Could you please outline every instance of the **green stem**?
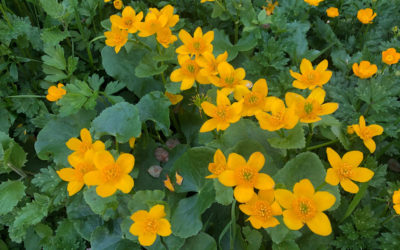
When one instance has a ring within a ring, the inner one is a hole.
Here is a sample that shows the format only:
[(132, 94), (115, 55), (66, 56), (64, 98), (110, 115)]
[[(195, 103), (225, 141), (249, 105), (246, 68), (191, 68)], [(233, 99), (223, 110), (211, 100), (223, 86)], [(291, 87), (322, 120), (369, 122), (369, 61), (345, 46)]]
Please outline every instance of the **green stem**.
[(12, 25), (9, 19), (8, 18), (7, 14), (4, 9), (2, 5), (0, 5), (0, 9), (4, 17), (4, 18), (6, 21), (10, 29), (12, 28)]
[(90, 44), (100, 39), (107, 38), (103, 35), (96, 37), (92, 39), (89, 43)]
[(160, 240), (163, 246), (164, 246), (166, 250), (169, 250), (168, 245), (164, 242), (163, 237), (160, 236)]
[(360, 188), (358, 192), (354, 197), (352, 201), (349, 205), (345, 213), (345, 214), (339, 222), (340, 223), (341, 223), (349, 216), (350, 216), (357, 206), (361, 200), (364, 196), (368, 187), (369, 182), (364, 182), (366, 183), (362, 183)]
[(77, 8), (77, 6), (74, 6), (74, 10), (75, 20), (77, 24), (79, 31), (81, 35), (84, 39), (86, 44), (86, 48), (89, 60), (90, 65), (93, 70), (95, 70), (93, 62), (93, 57), (90, 48), (90, 44), (89, 39), (85, 32), (84, 33), (80, 18)]
[(382, 225), (388, 222), (394, 218), (398, 216), (393, 215), (389, 217), (382, 222)]
[(6, 96), (6, 98), (44, 98), (47, 96), (37, 95), (16, 95), (12, 96)]
[(28, 176), (24, 173), (24, 171), (15, 167), (10, 163), (9, 163), (6, 165), (21, 177), (21, 179), (22, 179), (26, 177)]
[(315, 190), (316, 191), (318, 191), (322, 189), (322, 188), (328, 183), (324, 182), (318, 186)]
[(306, 145), (307, 147), (310, 143), (313, 135), (313, 123), (308, 123), (309, 133), (307, 138), (307, 142)]
[(340, 140), (334, 140), (324, 143), (309, 147), (306, 148), (307, 151), (315, 150), (316, 149), (330, 145), (335, 143), (339, 141)]
[(119, 144), (116, 137), (115, 138), (115, 147), (117, 152), (119, 153)]
[[(166, 83), (166, 79), (164, 73), (164, 71), (160, 73), (162, 81), (165, 87)], [(162, 53), (159, 43), (157, 43), (157, 50), (159, 55), (162, 56)], [(161, 67), (165, 64), (163, 63), (165, 62), (161, 61)]]
[(231, 208), (231, 229), (230, 246), (230, 250), (233, 250), (234, 248), (234, 244), (236, 236), (236, 200), (233, 200)]

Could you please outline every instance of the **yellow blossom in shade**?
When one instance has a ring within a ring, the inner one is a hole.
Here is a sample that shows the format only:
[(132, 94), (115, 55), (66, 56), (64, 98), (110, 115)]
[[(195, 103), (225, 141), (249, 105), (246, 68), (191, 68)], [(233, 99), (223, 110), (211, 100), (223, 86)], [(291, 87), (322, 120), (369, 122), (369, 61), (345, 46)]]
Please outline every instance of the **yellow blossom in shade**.
[(293, 83), (293, 87), (300, 89), (313, 89), (316, 87), (321, 87), (329, 81), (332, 75), (332, 71), (327, 71), (328, 63), (326, 59), (321, 62), (317, 65), (315, 69), (313, 67), (310, 61), (304, 58), (301, 62), (300, 66), (300, 70), (301, 74), (294, 72), (290, 69), (290, 75), (296, 79)]
[(329, 235), (332, 231), (331, 224), (327, 215), (323, 212), (333, 206), (336, 200), (335, 196), (328, 192), (322, 191), (315, 192), (313, 185), (308, 179), (304, 179), (294, 184), (293, 193), (284, 189), (279, 189), (275, 190), (275, 197), (279, 204), (285, 209), (283, 212), (283, 221), (288, 228), (292, 230), (299, 230), (306, 224), (310, 230), (316, 234), (323, 236)]
[(304, 0), (304, 2), (308, 3), (310, 5), (314, 6), (318, 6), (320, 2), (322, 2), (325, 0)]
[(157, 36), (156, 38), (159, 43), (165, 48), (167, 48), (173, 43), (176, 41), (177, 41), (177, 37), (174, 35), (172, 33), (169, 27), (166, 27), (157, 32)]
[(352, 125), (348, 125), (347, 128), (347, 133), (350, 134), (354, 134), (354, 130)]
[(222, 151), (219, 149), (218, 148), (214, 155), (214, 162), (210, 163), (209, 162), (208, 169), (212, 174), (205, 177), (211, 179), (216, 178), (224, 171), (227, 169), (227, 165), (226, 158)]
[(134, 185), (134, 182), (132, 178), (129, 174), (132, 170), (134, 166), (135, 159), (133, 155), (125, 153), (121, 154), (115, 162), (114, 158), (109, 151), (102, 151), (96, 153), (94, 157), (94, 164), (97, 170), (87, 173), (84, 177), (84, 181), (86, 185), (91, 186), (96, 186), (96, 192), (99, 196), (103, 197), (107, 197), (113, 195), (118, 189), (124, 193), (129, 193), (132, 189)]
[(112, 1), (110, 0), (104, 0), (105, 3), (108, 2)]
[(217, 56), (217, 59), (212, 53), (206, 52), (197, 58), (196, 56), (196, 61), (201, 68), (200, 70), (200, 74), (204, 77), (209, 78), (209, 76), (214, 76), (218, 74), (218, 65), (223, 62), (226, 62), (228, 55), (229, 54), (225, 51), (224, 53)]
[(321, 116), (331, 114), (338, 109), (338, 103), (323, 103), (325, 98), (326, 92), (321, 88), (316, 88), (311, 91), (310, 95), (306, 98), (296, 93), (287, 92), (285, 96), (285, 101), (289, 108), (292, 107), (296, 110), (296, 114), (299, 118), (301, 122), (308, 123), (312, 123), (321, 120)]
[(369, 150), (372, 154), (375, 151), (376, 147), (376, 145), (372, 137), (382, 134), (384, 130), (383, 129), (380, 125), (373, 124), (373, 125), (366, 126), (365, 120), (363, 116), (360, 116), (359, 120), (359, 124), (355, 124), (351, 126), (353, 127), (355, 133), (363, 140), (364, 144)]
[(200, 68), (194, 59), (192, 59), (187, 55), (178, 55), (178, 61), (181, 67), (181, 68), (174, 70), (171, 74), (170, 78), (172, 82), (181, 82), (181, 86), (180, 88), (181, 90), (185, 90), (190, 89), (193, 85), (195, 81), (196, 81), (201, 84), (206, 84), (208, 83), (208, 79), (204, 77), (199, 74)]
[(219, 180), (223, 185), (231, 187), (235, 186), (234, 191), (234, 196), (237, 201), (243, 203), (247, 202), (255, 195), (254, 188), (261, 190), (273, 189), (275, 185), (274, 180), (268, 175), (264, 173), (258, 173), (263, 167), (265, 163), (265, 159), (262, 153), (256, 152), (252, 154), (247, 162), (241, 155), (232, 152), (229, 156), (227, 166), (227, 170), (223, 171), (218, 177)]
[(173, 106), (174, 105), (175, 105), (183, 100), (183, 96), (178, 94), (175, 94), (177, 95), (167, 92), (165, 92), (165, 96), (168, 97), (168, 98)]
[(361, 61), (359, 65), (356, 63), (353, 64), (352, 68), (355, 75), (362, 79), (366, 79), (372, 77), (377, 71), (377, 66), (374, 64), (372, 64), (368, 61)]
[(117, 15), (112, 15), (110, 18), (111, 24), (121, 29), (125, 29), (130, 33), (136, 33), (138, 29), (137, 26), (143, 18), (143, 12), (139, 12), (136, 16), (136, 14), (135, 10), (130, 6), (126, 6), (122, 12), (122, 17)]
[(280, 223), (274, 216), (282, 215), (282, 210), (278, 203), (274, 199), (274, 189), (268, 190), (259, 190), (258, 195), (254, 195), (246, 204), (239, 205), (239, 209), (245, 214), (251, 216), (246, 220), (250, 221), (251, 225), (256, 229), (274, 227)]
[(264, 112), (259, 112), (255, 114), (256, 117), (259, 122), (261, 128), (265, 130), (271, 131), (275, 131), (283, 128), (287, 129), (291, 129), (297, 125), (299, 119), (295, 112), (295, 107), (286, 108), (284, 102), (280, 99), (276, 97), (267, 97), (266, 101), (266, 105), (271, 114)]
[(276, 0), (273, 4), (272, 1), (268, 0), (270, 1), (267, 1), (267, 6), (265, 7), (264, 5), (263, 8), (268, 16), (272, 15), (276, 6), (278, 6), (278, 2)]
[(201, 3), (208, 2), (214, 2), (216, 0), (201, 0), (200, 4)]
[(365, 8), (367, 9), (360, 9), (357, 14), (357, 17), (360, 22), (364, 24), (371, 24), (373, 19), (377, 16), (377, 14), (373, 12), (374, 11), (370, 8)]
[(80, 130), (80, 134), (81, 140), (80, 140), (76, 138), (75, 137), (70, 139), (66, 142), (66, 146), (71, 150), (75, 152), (72, 155), (83, 158), (85, 154), (88, 150), (93, 150), (96, 152), (105, 150), (105, 146), (104, 143), (98, 140), (93, 143), (92, 138), (88, 129), (84, 128)]
[(172, 233), (170, 224), (168, 220), (164, 218), (166, 215), (164, 209), (164, 205), (159, 204), (152, 207), (148, 213), (146, 210), (140, 210), (136, 212), (130, 217), (134, 222), (130, 228), (130, 233), (138, 237), (139, 243), (143, 246), (150, 246), (155, 242), (157, 235), (163, 236), (164, 237), (168, 236)]
[(327, 9), (326, 12), (328, 17), (334, 18), (340, 15), (339, 14), (338, 8), (332, 7), (331, 7)]
[(164, 28), (172, 27), (176, 25), (179, 20), (179, 16), (173, 14), (174, 8), (170, 5), (166, 5), (163, 9), (159, 10), (155, 8), (150, 8), (145, 18), (144, 22), (138, 24), (139, 34), (137, 34), (141, 37), (146, 37), (150, 36), (159, 32), (164, 32), (159, 39), (161, 40), (165, 40), (165, 32)]
[(253, 86), (251, 90), (246, 87), (241, 85), (235, 88), (234, 92), (234, 96), (237, 101), (243, 100), (242, 116), (254, 116), (258, 112), (264, 110), (266, 105), (266, 99), (268, 92), (268, 88), (267, 83), (265, 79), (259, 79)]
[(194, 56), (192, 55), (198, 56), (207, 52), (211, 54), (213, 50), (213, 46), (211, 43), (214, 39), (214, 31), (209, 31), (203, 35), (203, 33), (201, 27), (197, 27), (194, 33), (193, 37), (186, 31), (182, 28), (179, 33), (179, 37), (183, 44), (175, 50), (177, 54), (187, 55)]
[(362, 152), (358, 151), (351, 151), (344, 154), (342, 159), (331, 147), (326, 149), (328, 160), (332, 168), (328, 168), (325, 180), (328, 184), (335, 186), (340, 184), (344, 190), (350, 193), (356, 193), (359, 191), (359, 187), (352, 181), (363, 182), (367, 182), (373, 177), (374, 173), (373, 171), (367, 168), (362, 167), (358, 167), (363, 160), (363, 156)]
[(382, 62), (384, 62), (386, 64), (390, 65), (398, 63), (398, 62), (400, 59), (400, 53), (397, 52), (396, 49), (392, 48), (390, 48), (382, 52)]
[(106, 38), (105, 42), (107, 46), (114, 47), (115, 47), (115, 51), (117, 54), (124, 45), (125, 45), (128, 40), (128, 31), (126, 30), (122, 30), (119, 28), (115, 26), (112, 26), (111, 31), (108, 31), (104, 32), (104, 34)]
[(135, 137), (131, 137), (128, 142), (129, 142), (129, 145), (131, 149), (133, 149), (135, 144), (136, 138)]
[(66, 90), (62, 88), (65, 86), (61, 83), (58, 83), (57, 87), (55, 86), (50, 86), (48, 90), (48, 94), (46, 95), (46, 99), (53, 102), (56, 101), (57, 101), (63, 97), (66, 93)]
[(123, 5), (123, 2), (120, 0), (114, 0), (113, 4), (115, 9), (119, 9), (118, 10), (122, 9)]
[(84, 185), (84, 178), (83, 178), (85, 174), (96, 169), (93, 163), (93, 159), (95, 152), (94, 150), (89, 150), (85, 153), (83, 158), (73, 154), (68, 156), (68, 161), (73, 168), (64, 168), (56, 172), (61, 179), (68, 182), (67, 190), (70, 196), (72, 196), (81, 190)]
[(166, 5), (160, 10), (159, 10), (155, 8), (150, 8), (149, 11), (150, 12), (154, 14), (158, 17), (165, 16), (167, 19), (166, 25), (171, 28), (174, 27), (179, 20), (179, 15), (174, 15), (174, 7), (170, 5)]
[(209, 81), (210, 79), (211, 83), (218, 87), (223, 88), (225, 94), (230, 94), (237, 86), (241, 85), (245, 86), (249, 82), (245, 80), (244, 79), (246, 74), (244, 69), (240, 68), (234, 69), (232, 65), (227, 62), (221, 62), (217, 67), (217, 69), (219, 76), (209, 76)]
[(393, 207), (396, 213), (399, 214), (400, 214), (400, 189), (396, 191), (393, 194), (392, 199), (393, 203)]
[(178, 185), (182, 185), (183, 179), (183, 177), (182, 176), (177, 173), (179, 172), (176, 172), (175, 175), (176, 182)]
[(242, 102), (237, 102), (232, 104), (226, 95), (221, 91), (217, 91), (217, 104), (216, 106), (206, 101), (201, 103), (201, 106), (205, 114), (212, 118), (204, 123), (200, 129), (200, 132), (208, 132), (217, 129), (217, 131), (227, 129), (231, 123), (234, 123), (240, 120), (241, 116), (242, 106)]
[(166, 175), (166, 180), (164, 180), (164, 186), (172, 192), (176, 191), (175, 190), (168, 175)]

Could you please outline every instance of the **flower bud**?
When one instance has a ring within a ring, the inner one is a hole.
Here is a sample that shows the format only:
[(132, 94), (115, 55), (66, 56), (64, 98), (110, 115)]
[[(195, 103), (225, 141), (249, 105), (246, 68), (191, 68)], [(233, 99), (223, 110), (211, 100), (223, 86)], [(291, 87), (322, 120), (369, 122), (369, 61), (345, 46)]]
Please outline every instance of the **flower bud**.
[(168, 159), (169, 155), (168, 151), (161, 147), (159, 147), (155, 150), (154, 154), (156, 159), (160, 162), (168, 162)]

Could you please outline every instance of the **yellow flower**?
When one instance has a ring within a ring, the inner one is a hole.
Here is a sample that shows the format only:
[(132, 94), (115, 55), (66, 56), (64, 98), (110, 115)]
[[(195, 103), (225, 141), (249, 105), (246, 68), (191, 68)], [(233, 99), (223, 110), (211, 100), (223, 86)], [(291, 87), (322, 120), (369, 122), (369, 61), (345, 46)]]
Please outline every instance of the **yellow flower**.
[(363, 116), (360, 116), (359, 120), (359, 124), (356, 124), (352, 125), (353, 128), (356, 134), (363, 140), (364, 144), (369, 150), (372, 154), (375, 151), (376, 147), (376, 145), (372, 137), (383, 134), (383, 128), (379, 125), (374, 124), (372, 125), (366, 126), (365, 120)]
[(264, 112), (259, 112), (255, 114), (258, 121), (262, 129), (270, 131), (274, 131), (278, 130), (282, 128), (288, 129), (292, 129), (298, 122), (299, 118), (295, 113), (295, 107), (286, 108), (284, 103), (281, 99), (274, 97), (267, 97), (266, 102), (267, 102), (266, 106), (268, 107), (271, 114)]
[(354, 134), (354, 130), (352, 125), (348, 125), (347, 128), (347, 133), (350, 134)]
[(108, 2), (112, 1), (110, 0), (104, 0), (105, 3)]
[(335, 196), (325, 191), (321, 191), (315, 192), (313, 185), (308, 179), (304, 179), (294, 185), (293, 192), (283, 189), (279, 189), (275, 191), (275, 198), (282, 207), (286, 209), (283, 213), (283, 221), (288, 228), (292, 230), (299, 230), (306, 224), (313, 233), (323, 236), (331, 235), (332, 229), (328, 216), (322, 212), (333, 206), (336, 200)]
[(176, 49), (176, 53), (184, 55), (188, 55), (193, 56), (193, 55), (198, 56), (205, 53), (205, 52), (212, 53), (213, 49), (213, 45), (211, 43), (214, 39), (214, 31), (210, 31), (206, 33), (203, 36), (203, 33), (201, 27), (197, 27), (194, 33), (194, 34), (193, 38), (188, 32), (183, 29), (180, 30), (179, 35), (180, 40), (184, 43), (182, 45)]
[(338, 8), (332, 7), (331, 7), (327, 9), (326, 12), (328, 17), (334, 18), (340, 15), (339, 14)]
[(196, 80), (198, 83), (202, 84), (206, 84), (208, 83), (208, 79), (203, 76), (199, 75), (200, 68), (194, 59), (192, 59), (187, 55), (178, 55), (178, 61), (181, 67), (181, 68), (174, 70), (171, 74), (170, 78), (172, 82), (181, 82), (181, 86), (180, 89), (182, 90), (186, 90), (191, 88)]
[(299, 118), (301, 122), (308, 123), (312, 123), (321, 120), (320, 116), (331, 114), (338, 109), (338, 103), (323, 103), (326, 95), (325, 91), (321, 88), (314, 88), (306, 99), (302, 96), (296, 93), (287, 92), (285, 96), (285, 101), (289, 108), (292, 107), (296, 110), (296, 114)]
[(399, 214), (400, 214), (400, 189), (396, 191), (393, 194), (392, 199), (393, 203), (393, 207), (396, 213)]
[(105, 146), (104, 143), (98, 140), (93, 143), (92, 142), (92, 138), (88, 129), (84, 128), (80, 130), (80, 134), (81, 140), (78, 139), (74, 137), (74, 138), (69, 139), (66, 143), (66, 145), (70, 150), (75, 151), (72, 155), (76, 155), (77, 157), (84, 158), (85, 153), (89, 150), (93, 150), (96, 152), (105, 150)]
[(105, 37), (106, 35), (106, 39), (105, 41), (106, 45), (111, 47), (115, 47), (115, 52), (117, 53), (120, 51), (121, 47), (125, 45), (128, 40), (128, 31), (126, 30), (122, 30), (115, 26), (112, 26), (111, 31), (108, 31), (104, 32)]
[(169, 27), (166, 27), (157, 32), (157, 36), (156, 38), (157, 40), (163, 47), (168, 48), (169, 46), (170, 45), (176, 41), (177, 41), (177, 37), (174, 35), (172, 33)]
[(122, 9), (123, 5), (123, 2), (120, 0), (114, 0), (113, 4), (116, 10), (117, 9), (119, 10)]
[(172, 233), (170, 224), (168, 220), (164, 218), (166, 215), (164, 211), (164, 205), (159, 205), (159, 204), (152, 207), (148, 213), (146, 210), (140, 210), (132, 214), (131, 218), (134, 222), (130, 228), (130, 233), (138, 237), (139, 243), (143, 246), (149, 246), (153, 244), (156, 239), (157, 235), (163, 236), (164, 237), (168, 236)]
[(172, 192), (176, 191), (175, 190), (168, 175), (166, 175), (166, 178), (168, 179), (164, 180), (164, 186)]
[(241, 85), (237, 87), (234, 91), (234, 96), (237, 101), (243, 100), (242, 116), (253, 116), (259, 111), (264, 111), (266, 104), (266, 97), (268, 93), (268, 88), (267, 83), (265, 79), (259, 79), (253, 86), (251, 91), (246, 87)]
[(217, 56), (217, 59), (212, 53), (206, 52), (201, 55), (202, 56), (196, 57), (196, 61), (201, 68), (200, 70), (200, 74), (204, 77), (209, 78), (209, 76), (214, 76), (218, 74), (218, 73), (217, 69), (219, 64), (223, 62), (226, 62), (228, 55), (229, 54), (225, 51), (224, 53)]
[(324, 60), (317, 65), (315, 71), (310, 61), (304, 58), (301, 62), (300, 67), (301, 74), (297, 73), (290, 70), (290, 75), (296, 79), (293, 83), (293, 87), (300, 89), (313, 89), (316, 87), (321, 87), (329, 81), (332, 75), (332, 71), (327, 71), (328, 61)]
[(246, 204), (239, 205), (240, 210), (245, 214), (251, 216), (246, 220), (250, 221), (251, 225), (256, 229), (274, 227), (281, 223), (273, 216), (282, 215), (282, 210), (278, 203), (274, 199), (274, 189), (268, 190), (259, 190), (258, 195), (254, 195)]
[(227, 169), (227, 165), (226, 158), (223, 153), (220, 149), (217, 149), (217, 150), (214, 155), (214, 162), (210, 163), (209, 162), (208, 169), (212, 174), (208, 176), (205, 177), (211, 179), (215, 178), (219, 178), (218, 177), (221, 173)]
[(314, 6), (318, 6), (320, 2), (322, 2), (325, 0), (305, 0), (303, 1), (309, 4)]
[(178, 172), (175, 173), (176, 182), (178, 185), (182, 185), (183, 179), (183, 177), (182, 176), (178, 174)]
[(94, 157), (94, 164), (97, 169), (88, 173), (84, 176), (84, 181), (87, 186), (97, 185), (96, 192), (99, 196), (103, 197), (107, 197), (112, 195), (118, 190), (116, 189), (120, 190), (124, 193), (129, 193), (132, 189), (134, 185), (134, 182), (132, 178), (129, 174), (132, 170), (134, 166), (135, 159), (133, 155), (125, 153), (121, 154), (115, 162), (114, 158), (109, 151), (102, 151), (96, 153)]
[(64, 168), (58, 171), (57, 172), (58, 176), (63, 180), (68, 182), (67, 190), (70, 196), (72, 196), (81, 190), (84, 185), (84, 175), (89, 172), (95, 170), (95, 167), (93, 163), (93, 159), (95, 151), (93, 150), (88, 150), (84, 155), (84, 159), (76, 155), (69, 155), (68, 161), (73, 168)]
[(390, 65), (398, 63), (398, 62), (400, 59), (400, 53), (397, 52), (396, 49), (392, 48), (390, 48), (382, 52), (382, 61), (387, 64)]
[(201, 3), (208, 2), (214, 2), (216, 0), (201, 0), (200, 4)]
[(205, 113), (212, 118), (208, 120), (204, 123), (200, 129), (200, 132), (208, 132), (212, 130), (217, 129), (217, 131), (227, 129), (231, 123), (235, 123), (241, 119), (242, 102), (237, 102), (232, 104), (226, 95), (221, 91), (217, 91), (217, 106), (214, 105), (207, 101), (201, 103), (201, 106)]
[(358, 20), (364, 24), (371, 24), (373, 19), (375, 18), (377, 14), (373, 12), (374, 11), (370, 8), (365, 8), (367, 9), (360, 9), (357, 14), (357, 16)]
[(325, 180), (328, 184), (335, 186), (340, 184), (344, 190), (350, 193), (357, 193), (359, 190), (358, 186), (352, 181), (362, 182), (366, 182), (370, 180), (373, 176), (374, 172), (367, 168), (362, 167), (358, 167), (363, 160), (363, 156), (362, 152), (358, 151), (351, 151), (344, 154), (342, 159), (332, 148), (328, 147), (326, 151), (327, 153), (328, 160), (332, 168), (328, 168)]
[(129, 145), (131, 149), (133, 149), (135, 144), (136, 138), (135, 137), (131, 137), (129, 140)]
[(150, 8), (149, 11), (153, 13), (158, 17), (165, 16), (167, 20), (167, 21), (166, 25), (171, 28), (174, 27), (179, 20), (179, 15), (175, 15), (173, 14), (174, 10), (174, 7), (170, 5), (166, 5), (160, 10), (159, 10), (155, 8)]
[[(145, 18), (145, 22), (138, 24), (138, 28), (140, 32), (139, 35), (141, 37), (147, 37), (152, 35), (158, 32), (162, 32), (164, 28), (171, 27), (175, 26), (175, 25), (179, 20), (179, 15), (173, 15), (174, 8), (170, 5), (166, 5), (163, 9), (159, 10), (155, 8), (150, 8)], [(160, 40), (164, 40), (161, 37)]]
[(272, 15), (276, 6), (278, 6), (278, 2), (277, 1), (273, 3), (272, 2), (271, 0), (267, 1), (267, 7), (263, 6), (263, 8), (266, 12), (266, 13), (268, 16)]
[(249, 158), (248, 163), (241, 155), (234, 153), (230, 154), (227, 165), (227, 169), (218, 176), (219, 181), (224, 185), (231, 187), (235, 186), (234, 192), (234, 196), (237, 201), (243, 203), (248, 202), (255, 195), (254, 188), (261, 190), (273, 189), (275, 184), (274, 180), (268, 175), (264, 173), (258, 173), (263, 167), (265, 163), (265, 159), (262, 153), (258, 152), (254, 152)]
[(375, 74), (376, 74), (377, 70), (377, 66), (374, 64), (372, 64), (368, 61), (361, 61), (359, 65), (356, 63), (353, 64), (352, 68), (355, 75), (362, 79), (366, 79), (369, 78)]
[(242, 68), (234, 69), (232, 65), (227, 62), (221, 62), (217, 67), (217, 72), (218, 70), (219, 77), (215, 76), (216, 75), (209, 76), (209, 81), (210, 79), (211, 83), (218, 87), (223, 88), (224, 93), (229, 94), (238, 86), (241, 85), (246, 85), (248, 81), (244, 80), (246, 74), (244, 69)]
[(112, 25), (117, 27), (121, 29), (125, 29), (130, 33), (136, 33), (138, 29), (137, 27), (140, 22), (143, 18), (143, 12), (141, 12), (136, 15), (136, 14), (135, 10), (130, 6), (126, 6), (122, 12), (122, 17), (121, 17), (117, 15), (112, 15), (110, 18)]
[(63, 97), (66, 93), (66, 90), (62, 88), (65, 86), (61, 83), (58, 83), (57, 87), (55, 86), (50, 86), (48, 90), (48, 94), (46, 95), (46, 99), (53, 102), (56, 101), (57, 101)]
[(172, 104), (173, 105), (175, 105), (183, 100), (183, 96), (178, 94), (177, 95), (170, 93), (166, 91), (165, 94), (166, 98), (167, 96), (168, 98)]

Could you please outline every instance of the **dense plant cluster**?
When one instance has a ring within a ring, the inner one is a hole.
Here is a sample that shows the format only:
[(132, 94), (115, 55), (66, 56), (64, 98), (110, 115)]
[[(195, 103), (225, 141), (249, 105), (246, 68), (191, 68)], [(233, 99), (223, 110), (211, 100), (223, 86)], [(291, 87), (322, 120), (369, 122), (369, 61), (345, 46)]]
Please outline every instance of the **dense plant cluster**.
[(11, 0), (1, 1), (0, 40), (0, 207), (0, 249), (333, 249), (396, 249), (400, 247), (400, 142), (400, 62), (400, 0), (334, 0), (287, 0), (283, 1), (247, 0), (103, 0)]

